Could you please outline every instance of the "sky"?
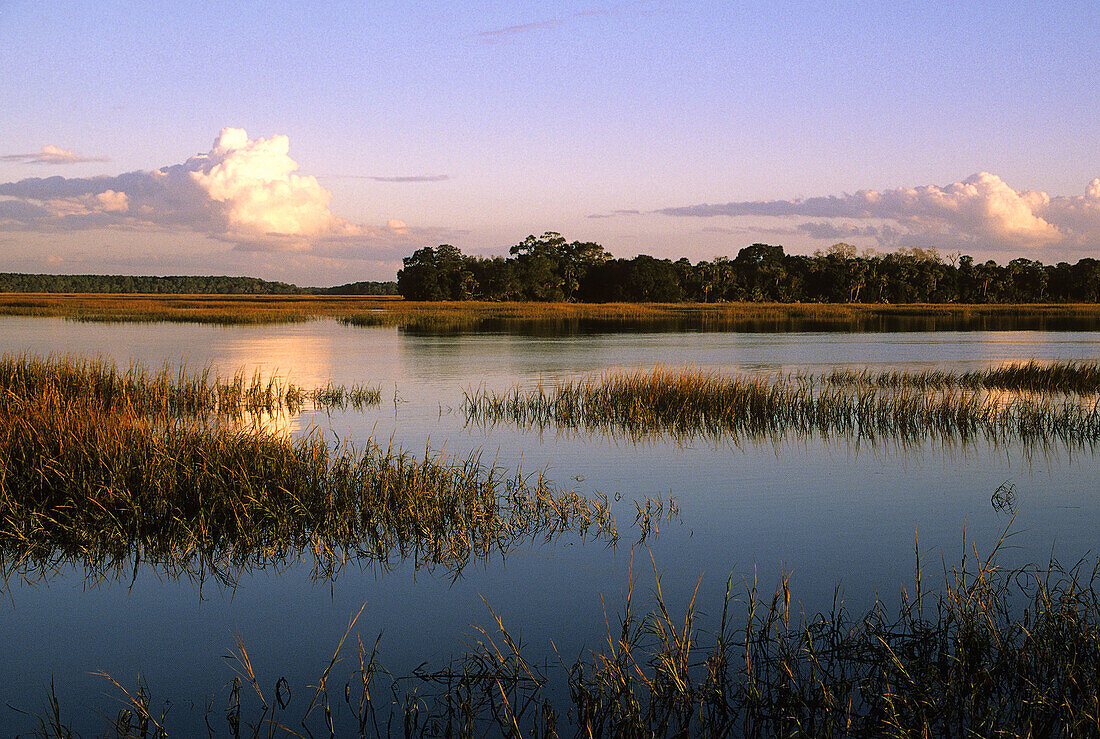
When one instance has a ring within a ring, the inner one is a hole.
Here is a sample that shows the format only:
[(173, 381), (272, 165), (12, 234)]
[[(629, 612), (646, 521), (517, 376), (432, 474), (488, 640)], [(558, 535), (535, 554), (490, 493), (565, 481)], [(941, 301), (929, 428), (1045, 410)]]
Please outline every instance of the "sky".
[(1059, 3), (615, 2), (243, 2), (227, 3), (0, 0), (0, 272), (245, 275), (315, 286), (394, 278), (403, 258), (422, 246), (452, 243), (468, 254), (499, 255), (528, 235), (556, 230), (570, 240), (597, 241), (614, 255), (709, 259), (757, 242), (782, 244), (789, 253), (810, 253), (840, 241), (879, 251), (915, 246), (1002, 262), (1021, 257), (1052, 263), (1100, 254), (1100, 2)]

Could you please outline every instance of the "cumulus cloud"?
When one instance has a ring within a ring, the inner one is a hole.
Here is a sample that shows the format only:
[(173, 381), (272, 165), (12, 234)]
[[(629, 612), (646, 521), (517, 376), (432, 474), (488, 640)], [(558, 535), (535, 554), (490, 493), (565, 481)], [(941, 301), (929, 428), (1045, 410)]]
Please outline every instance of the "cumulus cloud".
[(0, 155), (0, 161), (6, 161), (33, 164), (73, 164), (95, 162), (108, 162), (110, 158), (100, 157), (83, 157), (70, 150), (63, 149), (53, 145), (45, 145), (40, 152), (21, 154), (14, 154)]
[[(1083, 196), (1051, 196), (1042, 191), (1015, 190), (996, 175), (981, 171), (962, 181), (943, 186), (930, 185), (881, 191), (865, 190), (850, 194), (789, 200), (747, 201), (666, 208), (655, 212), (665, 215), (680, 217), (742, 217), (747, 216), (798, 217), (828, 220), (801, 224), (798, 229), (818, 239), (860, 235), (895, 241), (901, 235), (1010, 248), (1049, 246), (1082, 246), (1100, 240), (1100, 179), (1092, 180)], [(865, 222), (869, 220), (883, 222), (886, 226), (853, 225), (850, 221)]]
[(224, 128), (208, 152), (195, 155), (182, 164), (112, 176), (85, 178), (32, 178), (0, 184), (0, 212), (0, 229), (71, 230), (102, 227), (133, 229), (186, 229), (231, 242), (247, 250), (305, 249), (323, 241), (346, 241), (360, 243), (367, 239), (409, 235), (409, 226), (370, 228), (334, 216), (329, 207), (331, 195), (314, 177), (296, 174), (299, 165), (289, 156), (289, 139), (283, 135), (251, 140), (243, 129)]
[(282, 135), (249, 140), (244, 129), (225, 128), (211, 151), (191, 158), (187, 163), (190, 179), (212, 202), (222, 204), (227, 228), (225, 234), (236, 241), (266, 237), (312, 237), (337, 234), (356, 235), (361, 229), (333, 215), (328, 208), (331, 195), (314, 177), (296, 175), (297, 163), (289, 157), (289, 138)]
[(127, 212), (129, 205), (129, 199), (125, 192), (117, 192), (113, 190), (108, 190), (94, 196), (97, 206), (105, 212)]

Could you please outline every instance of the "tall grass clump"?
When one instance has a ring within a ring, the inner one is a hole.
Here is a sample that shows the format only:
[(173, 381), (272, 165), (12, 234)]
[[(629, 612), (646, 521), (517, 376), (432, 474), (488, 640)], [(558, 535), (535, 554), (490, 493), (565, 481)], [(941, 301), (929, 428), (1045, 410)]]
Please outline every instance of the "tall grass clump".
[(456, 572), (471, 560), (507, 551), (520, 541), (575, 530), (615, 538), (608, 501), (557, 489), (543, 478), (511, 476), (474, 456), (459, 460), (426, 455), (422, 458), (377, 446), (332, 448), (317, 434), (293, 442), (255, 429), (176, 423), (160, 426), (148, 419), (116, 412), (106, 415), (53, 403), (23, 405), (9, 400), (0, 416), (0, 549), (9, 563), (48, 563), (63, 560), (94, 566), (104, 572), (137, 559), (183, 571), (207, 571), (216, 576), (305, 555), (313, 559), (316, 576), (333, 577), (346, 562), (386, 564), (393, 559), (411, 559), (418, 565), (442, 565)]
[(49, 399), (53, 394), (62, 400), (93, 403), (109, 412), (115, 407), (131, 409), (140, 415), (183, 416), (239, 416), (244, 413), (252, 414), (285, 412), (298, 413), (308, 401), (316, 408), (351, 407), (358, 409), (380, 404), (381, 388), (358, 384), (349, 386), (328, 384), (310, 390), (273, 375), (265, 379), (258, 370), (249, 379), (242, 370), (227, 378), (218, 377), (207, 367), (193, 373), (184, 366), (174, 370), (168, 367), (155, 371), (135, 363), (124, 369), (105, 359), (53, 355), (45, 357), (6, 354), (0, 357), (0, 390), (15, 397)]
[(934, 436), (967, 440), (978, 437), (1000, 440), (1018, 439), (1028, 442), (1056, 442), (1075, 445), (1091, 444), (1100, 439), (1100, 400), (1092, 403), (1046, 395), (1036, 398), (1019, 397), (1010, 400), (953, 386), (937, 392), (909, 384), (887, 385), (869, 382), (837, 382), (828, 377), (707, 373), (693, 369), (671, 369), (658, 366), (652, 370), (614, 371), (525, 390), (517, 386), (504, 394), (481, 388), (465, 392), (464, 408), (468, 418), (476, 422), (510, 421), (524, 426), (576, 428), (600, 431), (624, 430), (630, 433), (668, 432), (678, 435), (725, 435), (765, 436), (788, 432), (864, 438), (889, 437), (912, 441)]
[(145, 560), (182, 573), (207, 572), (225, 580), (245, 568), (300, 557), (312, 558), (316, 576), (332, 577), (348, 561), (386, 565), (393, 557), (458, 570), (470, 560), (505, 551), (522, 540), (574, 530), (613, 540), (616, 535), (607, 500), (558, 489), (542, 476), (510, 473), (473, 455), (464, 459), (426, 453), (421, 457), (368, 442), (361, 447), (329, 444), (318, 432), (293, 440), (216, 416), (182, 415), (175, 411), (202, 409), (223, 391), (211, 383), (158, 384), (129, 386), (134, 376), (114, 374), (102, 364), (7, 362), (0, 377), (0, 555), (6, 574), (49, 570), (54, 563), (71, 562), (107, 574), (125, 564)]
[(1100, 391), (1100, 363), (1093, 361), (1075, 361), (1040, 363), (1034, 360), (1023, 362), (1012, 362), (996, 368), (961, 373), (941, 370), (909, 371), (836, 370), (824, 376), (826, 382), (843, 385), (868, 385), (892, 388), (914, 388), (924, 390), (939, 390), (953, 388), (1018, 391), (1017, 392), (1094, 394)]

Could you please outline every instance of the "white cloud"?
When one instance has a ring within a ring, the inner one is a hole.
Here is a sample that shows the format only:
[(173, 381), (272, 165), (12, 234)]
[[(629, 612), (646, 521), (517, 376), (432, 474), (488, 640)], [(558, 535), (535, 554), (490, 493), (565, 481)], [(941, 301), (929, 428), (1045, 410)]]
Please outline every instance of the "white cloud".
[(125, 192), (117, 192), (113, 190), (108, 190), (94, 196), (96, 203), (101, 210), (108, 212), (114, 212), (123, 213), (127, 211), (129, 206), (129, 199)]
[(32, 164), (73, 164), (93, 162), (106, 162), (111, 160), (103, 157), (83, 157), (70, 150), (63, 149), (53, 145), (45, 145), (40, 152), (21, 154), (0, 155), (0, 161), (8, 161)]
[(111, 177), (77, 178), (34, 178), (0, 184), (0, 230), (76, 230), (105, 227), (132, 229), (188, 230), (233, 243), (245, 250), (308, 250), (323, 242), (343, 242), (351, 246), (362, 246), (375, 240), (392, 241), (408, 238), (413, 231), (403, 223), (372, 228), (337, 217), (329, 208), (331, 193), (313, 177), (296, 174), (299, 165), (289, 156), (289, 139), (282, 135), (251, 140), (241, 128), (224, 128), (208, 152), (191, 157), (184, 163), (150, 171), (131, 172)]
[[(750, 216), (792, 217), (844, 220), (829, 227), (830, 220), (799, 225), (801, 231), (824, 238), (832, 238), (843, 231), (894, 242), (901, 236), (977, 244), (1005, 248), (1023, 248), (1047, 246), (1082, 246), (1100, 239), (1100, 179), (1092, 180), (1083, 196), (1052, 196), (1040, 191), (1016, 191), (995, 174), (980, 172), (962, 181), (943, 186), (930, 185), (881, 191), (863, 190), (850, 194), (791, 200), (747, 201), (666, 208), (655, 212), (666, 215), (683, 217)], [(869, 220), (893, 225), (876, 233), (872, 227), (862, 227), (850, 223)]]
[(188, 162), (191, 179), (215, 202), (225, 204), (226, 229), (230, 235), (245, 239), (262, 237), (266, 235), (300, 237), (335, 235), (358, 235), (362, 229), (334, 216), (328, 208), (331, 195), (313, 176), (296, 176), (297, 164), (289, 155), (289, 138), (282, 135), (250, 140), (243, 129), (224, 128), (210, 153), (192, 157)]

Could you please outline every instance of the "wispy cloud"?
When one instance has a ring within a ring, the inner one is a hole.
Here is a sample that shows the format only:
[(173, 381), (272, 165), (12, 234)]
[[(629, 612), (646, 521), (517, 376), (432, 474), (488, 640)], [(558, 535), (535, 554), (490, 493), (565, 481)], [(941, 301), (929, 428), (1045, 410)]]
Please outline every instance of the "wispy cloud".
[(633, 209), (618, 209), (605, 214), (590, 214), (585, 217), (592, 219), (600, 219), (613, 218), (622, 216), (641, 215), (641, 211)]
[(354, 175), (318, 175), (318, 179), (355, 179), (368, 180), (386, 183), (429, 183), (446, 181), (450, 179), (450, 176), (446, 174), (439, 174), (437, 175), (384, 176)]
[(653, 0), (640, 0), (636, 2), (621, 3), (607, 7), (575, 12), (564, 19), (554, 18), (483, 31), (463, 38), (470, 39), (478, 39), (485, 43), (494, 43), (510, 36), (520, 35), (543, 30), (555, 29), (565, 24), (571, 19), (587, 19), (608, 16), (623, 10), (640, 7), (654, 5)]
[(371, 180), (379, 182), (398, 183), (425, 183), (445, 181), (450, 180), (449, 175), (444, 174), (438, 175), (393, 176), (374, 176), (370, 177)]
[(794, 230), (815, 239), (826, 240), (840, 240), (852, 238), (872, 238), (877, 240), (880, 244), (895, 243), (901, 234), (897, 229), (886, 225), (863, 225), (848, 223), (836, 223), (825, 221), (821, 222), (806, 222), (798, 224)]
[(764, 227), (734, 226), (730, 227), (713, 225), (702, 227), (699, 231), (703, 233), (740, 236), (754, 235), (783, 236), (789, 236), (798, 233), (797, 228), (781, 227)]
[(238, 249), (260, 251), (285, 250), (309, 250), (321, 243), (342, 243), (356, 249), (376, 243), (396, 243), (410, 239), (416, 232), (401, 221), (391, 220), (386, 226), (372, 227), (347, 221), (329, 211), (330, 194), (314, 177), (295, 174), (299, 166), (289, 155), (289, 139), (285, 136), (249, 139), (244, 129), (224, 128), (209, 152), (190, 157), (186, 162), (155, 170), (89, 178), (32, 178), (0, 184), (0, 230), (47, 231), (110, 228), (134, 230), (186, 230), (233, 243)]
[(502, 28), (484, 31), (475, 34), (472, 38), (478, 38), (484, 40), (494, 40), (504, 37), (520, 34), (524, 34), (533, 31), (549, 29), (555, 28), (561, 25), (563, 21), (556, 19), (550, 19), (548, 20), (510, 26)]
[(40, 152), (21, 154), (14, 154), (0, 155), (0, 161), (16, 162), (30, 164), (47, 164), (58, 165), (97, 162), (107, 162), (111, 160), (105, 157), (85, 157), (68, 150), (52, 145), (45, 145)]

